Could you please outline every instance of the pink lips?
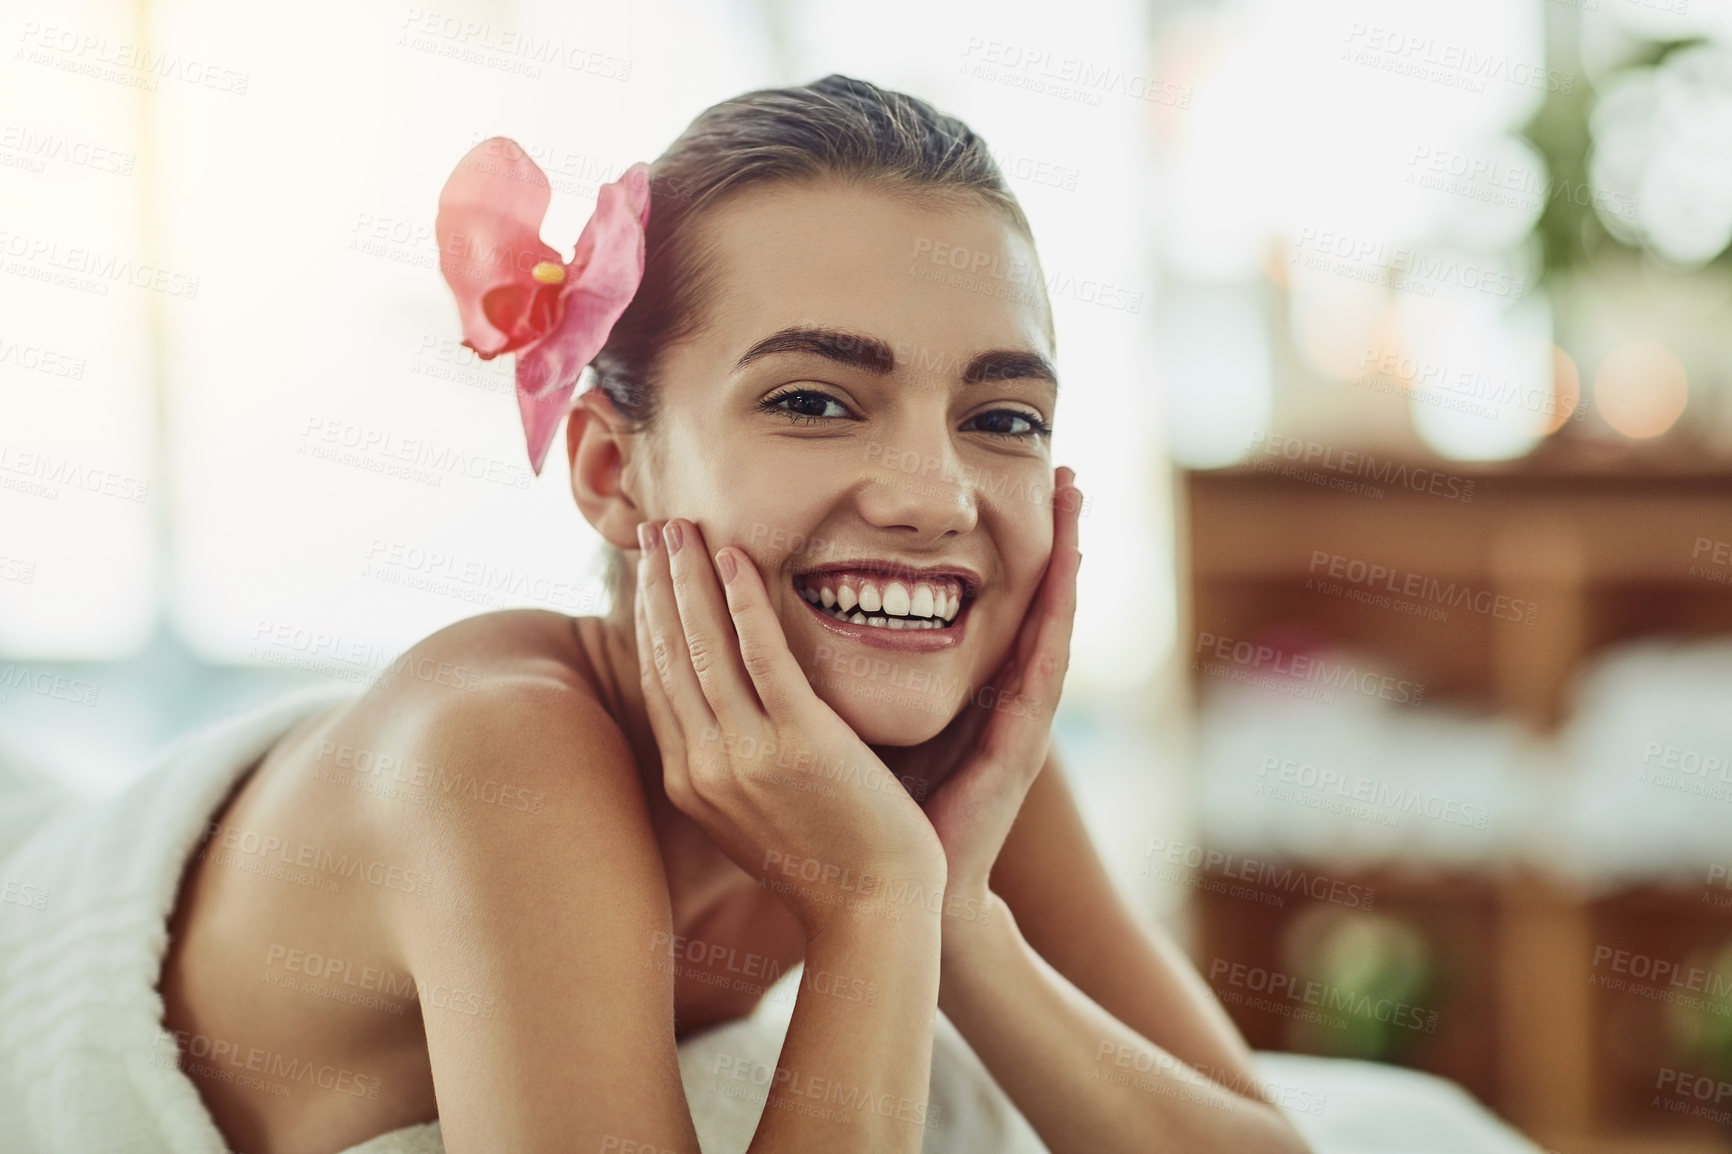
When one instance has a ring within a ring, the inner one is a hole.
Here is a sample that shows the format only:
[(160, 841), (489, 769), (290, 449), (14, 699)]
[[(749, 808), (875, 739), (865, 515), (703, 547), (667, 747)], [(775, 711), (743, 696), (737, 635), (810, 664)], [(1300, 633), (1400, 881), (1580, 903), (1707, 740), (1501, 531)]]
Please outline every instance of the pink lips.
[[(968, 608), (982, 584), (975, 571), (959, 566), (920, 566), (874, 559), (862, 559), (820, 566), (795, 575), (792, 584), (817, 618), (834, 634), (878, 648), (917, 653), (937, 652), (955, 648), (962, 640)], [(878, 620), (879, 624), (848, 620), (852, 616)]]
[(884, 649), (914, 653), (934, 653), (956, 648), (962, 641), (970, 606), (966, 602), (955, 621), (947, 628), (923, 630), (899, 630), (840, 621), (801, 598), (800, 603), (825, 629), (843, 638)]

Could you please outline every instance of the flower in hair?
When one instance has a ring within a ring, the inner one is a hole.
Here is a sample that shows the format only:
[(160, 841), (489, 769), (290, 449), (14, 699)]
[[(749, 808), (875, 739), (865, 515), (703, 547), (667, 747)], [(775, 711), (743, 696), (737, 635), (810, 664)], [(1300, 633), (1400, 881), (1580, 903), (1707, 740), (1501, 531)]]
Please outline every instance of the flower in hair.
[(497, 136), (481, 143), (463, 157), (441, 192), (435, 226), (442, 272), (457, 300), (464, 342), (485, 361), (506, 353), (516, 354), (516, 391), (533, 470), (538, 476), (553, 436), (583, 370), (600, 349), (642, 281), (649, 200), (649, 165), (635, 163), (615, 182), (604, 184), (568, 263), (538, 235), (551, 200), (551, 187), (543, 171), (515, 141)]

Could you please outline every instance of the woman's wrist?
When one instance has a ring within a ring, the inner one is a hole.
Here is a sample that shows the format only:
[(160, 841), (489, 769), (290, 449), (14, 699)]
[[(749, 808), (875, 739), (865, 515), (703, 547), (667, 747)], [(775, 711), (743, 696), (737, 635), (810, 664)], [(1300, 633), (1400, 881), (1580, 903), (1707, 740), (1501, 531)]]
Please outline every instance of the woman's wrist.
[(947, 902), (940, 956), (941, 978), (941, 1009), (945, 992), (972, 981), (975, 975), (1001, 968), (1002, 961), (1024, 946), (1020, 931), (1006, 903), (988, 889), (977, 896), (952, 895)]

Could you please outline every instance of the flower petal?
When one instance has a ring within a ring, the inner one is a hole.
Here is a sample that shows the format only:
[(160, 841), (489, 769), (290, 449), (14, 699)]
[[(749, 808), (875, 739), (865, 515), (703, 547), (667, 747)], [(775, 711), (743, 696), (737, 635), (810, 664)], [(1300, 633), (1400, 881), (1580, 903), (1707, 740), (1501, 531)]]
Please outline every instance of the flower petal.
[[(552, 196), (547, 177), (521, 147), (506, 137), (493, 137), (476, 145), (459, 163), (441, 192), (435, 226), (441, 269), (456, 298), (466, 344), (487, 359), (519, 347), (545, 333), (524, 327), (503, 328), (490, 317), (485, 301), (490, 291), (506, 285), (537, 287), (530, 271), (543, 260), (558, 263), (560, 254), (540, 240), (539, 230)], [(542, 309), (541, 315), (550, 319), (556, 310)], [(527, 319), (535, 310), (525, 308), (519, 314)]]
[(641, 283), (645, 257), (644, 231), (649, 211), (648, 165), (639, 163), (626, 170), (618, 182), (606, 183), (599, 192), (596, 209), (579, 238), (574, 259), (567, 268), (562, 314), (550, 334), (519, 354), (516, 377), (518, 397), (533, 469), (539, 475), (544, 458), (584, 367), (593, 359)]

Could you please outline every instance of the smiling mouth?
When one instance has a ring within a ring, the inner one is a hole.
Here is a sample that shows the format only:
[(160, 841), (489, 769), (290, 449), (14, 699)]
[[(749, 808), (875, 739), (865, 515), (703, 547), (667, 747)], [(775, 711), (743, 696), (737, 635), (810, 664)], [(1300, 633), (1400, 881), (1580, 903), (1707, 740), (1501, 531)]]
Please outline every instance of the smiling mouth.
[(956, 573), (898, 573), (888, 568), (864, 566), (802, 573), (793, 578), (795, 590), (817, 611), (843, 622), (892, 630), (941, 630), (953, 628), (976, 594), (972, 580)]

